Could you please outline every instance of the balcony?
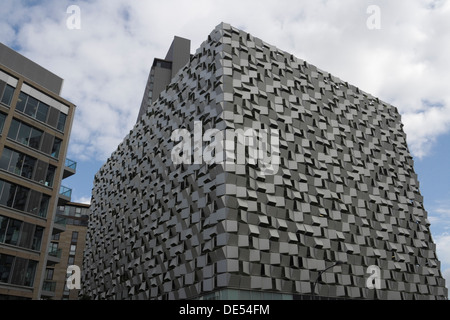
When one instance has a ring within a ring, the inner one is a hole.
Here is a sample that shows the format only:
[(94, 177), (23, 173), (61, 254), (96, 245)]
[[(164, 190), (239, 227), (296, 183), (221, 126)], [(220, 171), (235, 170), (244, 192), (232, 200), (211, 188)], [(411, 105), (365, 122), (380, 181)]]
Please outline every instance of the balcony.
[(53, 249), (48, 252), (48, 256), (47, 263), (49, 265), (57, 264), (60, 263), (61, 259), (62, 249)]
[(52, 234), (53, 235), (66, 231), (67, 218), (61, 217), (57, 215), (55, 219), (53, 227)]
[(51, 297), (55, 297), (56, 285), (56, 281), (44, 281), (43, 284), (41, 294), (42, 297), (51, 298)]
[(63, 179), (65, 179), (75, 174), (76, 172), (77, 164), (78, 163), (74, 161), (66, 158), (65, 163), (63, 175)]
[(61, 186), (59, 195), (58, 204), (60, 206), (65, 205), (66, 203), (71, 201), (72, 189), (69, 188), (64, 186)]

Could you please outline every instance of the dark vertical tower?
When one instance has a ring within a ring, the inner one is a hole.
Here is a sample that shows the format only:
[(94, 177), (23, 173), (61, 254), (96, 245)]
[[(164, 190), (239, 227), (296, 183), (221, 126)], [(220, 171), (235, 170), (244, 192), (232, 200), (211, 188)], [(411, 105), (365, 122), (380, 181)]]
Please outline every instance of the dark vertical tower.
[(157, 99), (159, 95), (169, 84), (178, 71), (188, 63), (190, 58), (190, 40), (175, 36), (165, 59), (155, 59), (149, 75), (137, 121), (141, 119), (142, 115), (146, 113), (151, 104)]

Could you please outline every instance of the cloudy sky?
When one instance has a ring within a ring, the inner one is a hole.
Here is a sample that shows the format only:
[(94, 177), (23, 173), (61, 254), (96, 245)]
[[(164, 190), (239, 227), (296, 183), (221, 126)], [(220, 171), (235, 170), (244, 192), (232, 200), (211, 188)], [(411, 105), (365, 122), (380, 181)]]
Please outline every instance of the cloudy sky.
[(0, 41), (65, 79), (62, 96), (77, 105), (68, 157), (78, 162), (77, 174), (62, 183), (73, 189), (73, 200), (83, 202), (90, 201), (93, 176), (133, 126), (138, 113), (150, 67), (155, 57), (164, 57), (175, 35), (191, 39), (193, 53), (220, 22), (227, 22), (342, 79), (396, 106), (401, 113), (424, 199), (443, 272), (450, 284), (450, 171), (448, 161), (450, 154), (450, 0), (319, 0), (257, 0), (167, 0), (163, 1), (143, 0), (101, 0), (79, 1), (57, 0), (1, 0)]

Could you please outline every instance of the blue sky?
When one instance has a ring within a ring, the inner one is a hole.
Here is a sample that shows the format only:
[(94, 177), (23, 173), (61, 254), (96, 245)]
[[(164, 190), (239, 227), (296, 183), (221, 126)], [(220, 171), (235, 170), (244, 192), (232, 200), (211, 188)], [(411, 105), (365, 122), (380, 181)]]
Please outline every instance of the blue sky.
[[(450, 153), (450, 32), (450, 0), (337, 0), (319, 1), (315, 0), (271, 1), (204, 0), (190, 1), (179, 0), (153, 1), (92, 0), (88, 1), (46, 0), (39, 1), (1, 0), (0, 41), (40, 64), (65, 79), (62, 96), (77, 105), (68, 157), (78, 162), (77, 174), (62, 183), (73, 189), (73, 201), (89, 202), (94, 175), (134, 125), (142, 98), (150, 67), (155, 57), (164, 57), (175, 35), (191, 39), (193, 53), (220, 22), (227, 22), (248, 32), (396, 106), (401, 113), (420, 186), (444, 274), (450, 284), (450, 170), (448, 164)], [(73, 17), (66, 11), (71, 4), (80, 8), (80, 29), (67, 28), (67, 20)], [(377, 16), (367, 10), (370, 5), (376, 5), (380, 12)], [(368, 28), (368, 20), (379, 23), (375, 29)]]

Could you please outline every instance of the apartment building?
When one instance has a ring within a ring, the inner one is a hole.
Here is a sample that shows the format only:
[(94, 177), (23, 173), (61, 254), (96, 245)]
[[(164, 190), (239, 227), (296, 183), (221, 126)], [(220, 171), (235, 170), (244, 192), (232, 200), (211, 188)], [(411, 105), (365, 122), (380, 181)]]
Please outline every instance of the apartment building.
[(59, 263), (61, 258), (50, 246), (51, 238), (64, 231), (66, 227), (63, 220), (56, 219), (56, 208), (69, 202), (71, 197), (71, 190), (61, 185), (62, 180), (74, 174), (76, 170), (76, 163), (66, 158), (69, 140), (75, 109), (75, 105), (61, 96), (63, 82), (61, 78), (3, 44), (0, 44), (0, 300), (17, 299), (49, 299), (55, 296), (54, 283), (45, 281), (46, 269)]

